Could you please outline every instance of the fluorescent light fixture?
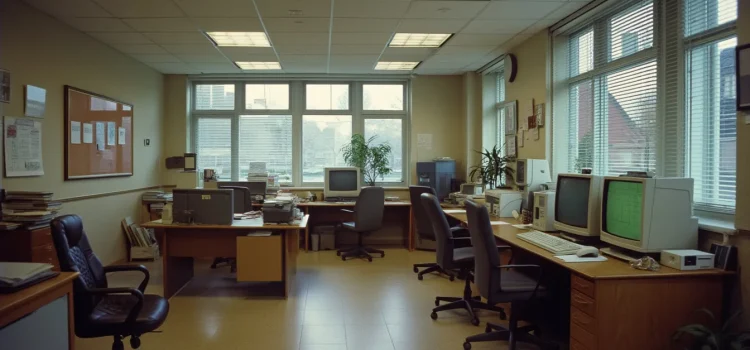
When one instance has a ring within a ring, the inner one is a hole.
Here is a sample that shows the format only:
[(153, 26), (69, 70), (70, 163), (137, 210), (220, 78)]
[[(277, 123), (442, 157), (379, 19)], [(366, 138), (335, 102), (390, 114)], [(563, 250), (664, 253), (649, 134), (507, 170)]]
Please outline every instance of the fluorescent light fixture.
[(382, 61), (377, 63), (375, 70), (412, 70), (416, 68), (421, 62), (384, 62)]
[(451, 34), (438, 34), (416, 33), (396, 33), (389, 44), (390, 47), (439, 47), (453, 35)]
[(235, 62), (238, 67), (243, 70), (281, 70), (280, 62)]
[(217, 46), (244, 47), (269, 47), (271, 46), (267, 36), (264, 32), (207, 32), (206, 34), (215, 42)]

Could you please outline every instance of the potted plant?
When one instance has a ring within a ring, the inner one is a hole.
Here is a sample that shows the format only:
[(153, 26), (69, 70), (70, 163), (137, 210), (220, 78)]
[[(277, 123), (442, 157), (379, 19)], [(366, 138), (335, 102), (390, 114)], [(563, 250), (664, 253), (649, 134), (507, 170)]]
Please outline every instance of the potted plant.
[(350, 143), (341, 148), (346, 163), (350, 166), (358, 167), (362, 173), (366, 184), (374, 186), (377, 178), (383, 179), (384, 176), (389, 174), (393, 171), (389, 166), (391, 156), (392, 148), (388, 143), (384, 143), (376, 145), (372, 143), (378, 136), (374, 136), (366, 140), (364, 136), (359, 134), (352, 135)]
[(515, 157), (507, 156), (501, 156), (499, 147), (495, 146), (490, 150), (485, 149), (484, 152), (474, 151), (482, 155), (481, 163), (470, 168), (471, 170), (469, 176), (472, 181), (476, 181), (480, 180), (489, 189), (493, 189), (499, 187), (505, 181), (509, 181), (513, 180), (513, 169), (509, 167), (509, 164), (515, 161)]
[[(690, 335), (688, 342), (691, 345), (685, 349), (696, 350), (745, 350), (750, 349), (750, 330), (735, 331), (735, 325), (740, 320), (741, 310), (732, 314), (727, 320), (721, 328), (712, 328), (703, 324), (691, 324), (680, 327), (673, 336), (674, 341), (684, 340), (686, 335)], [(697, 311), (706, 314), (713, 324), (717, 323), (713, 313), (706, 309), (702, 309)]]

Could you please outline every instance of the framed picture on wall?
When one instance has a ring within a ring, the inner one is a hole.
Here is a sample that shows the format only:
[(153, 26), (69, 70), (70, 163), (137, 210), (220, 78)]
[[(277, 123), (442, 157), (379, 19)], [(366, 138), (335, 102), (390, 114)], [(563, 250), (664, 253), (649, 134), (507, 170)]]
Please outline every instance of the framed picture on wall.
[(736, 92), (737, 110), (750, 110), (750, 43), (736, 47)]
[(517, 101), (516, 100), (509, 102), (504, 105), (505, 123), (505, 135), (515, 135), (517, 126), (516, 127), (517, 121)]

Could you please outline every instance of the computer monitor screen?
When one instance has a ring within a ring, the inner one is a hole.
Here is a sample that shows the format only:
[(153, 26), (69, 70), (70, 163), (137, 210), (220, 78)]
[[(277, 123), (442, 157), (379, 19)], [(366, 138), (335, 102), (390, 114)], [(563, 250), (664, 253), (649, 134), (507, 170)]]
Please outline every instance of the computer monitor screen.
[(634, 240), (641, 240), (642, 235), (643, 207), (643, 183), (639, 182), (619, 181), (606, 181), (604, 191), (604, 206), (603, 211), (604, 215), (603, 228), (609, 234), (623, 238)]
[(330, 191), (356, 191), (358, 188), (358, 172), (355, 170), (331, 170), (329, 173), (329, 182), (328, 187)]
[(566, 177), (560, 176), (557, 186), (555, 213), (555, 220), (568, 225), (583, 228), (587, 228), (588, 224), (590, 187), (591, 178), (571, 177)]

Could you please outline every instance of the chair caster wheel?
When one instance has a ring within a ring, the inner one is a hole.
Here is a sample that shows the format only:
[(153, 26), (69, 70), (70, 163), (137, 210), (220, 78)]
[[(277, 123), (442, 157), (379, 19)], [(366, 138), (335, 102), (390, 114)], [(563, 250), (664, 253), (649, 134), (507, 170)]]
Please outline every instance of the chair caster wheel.
[(485, 333), (490, 333), (494, 330), (490, 327), (489, 323), (485, 328)]
[(467, 342), (464, 342), (463, 344), (463, 348), (466, 350), (470, 350), (472, 347), (471, 343)]
[(502, 320), (506, 320), (507, 318), (507, 316), (504, 310), (501, 310), (499, 313), (499, 318)]
[(123, 345), (122, 341), (115, 341), (112, 346), (112, 350), (124, 350), (124, 343)]
[(449, 280), (450, 282), (451, 280), (451, 282), (455, 280), (455, 276), (454, 275), (450, 275)]
[(423, 280), (423, 276), (422, 275), (418, 275), (418, 280), (421, 280), (419, 281)]
[(336, 252), (337, 256), (341, 256), (341, 252), (339, 251)]
[(372, 262), (372, 258), (370, 257), (368, 257), (368, 262)]
[(471, 324), (475, 326), (479, 326), (480, 322), (478, 318), (477, 319), (476, 317), (471, 320)]
[(141, 343), (141, 342), (138, 336), (131, 336), (130, 340), (130, 344), (133, 349), (137, 349), (140, 347)]
[(385, 255), (384, 251), (382, 254), (381, 252), (381, 257), (382, 259)]
[(438, 316), (436, 312), (433, 311), (430, 315), (431, 319), (433, 320), (437, 320)]
[(419, 271), (417, 267), (415, 267), (417, 266), (413, 267), (413, 271), (414, 273), (418, 273)]
[(343, 255), (341, 258), (342, 261), (346, 261), (346, 259)]

